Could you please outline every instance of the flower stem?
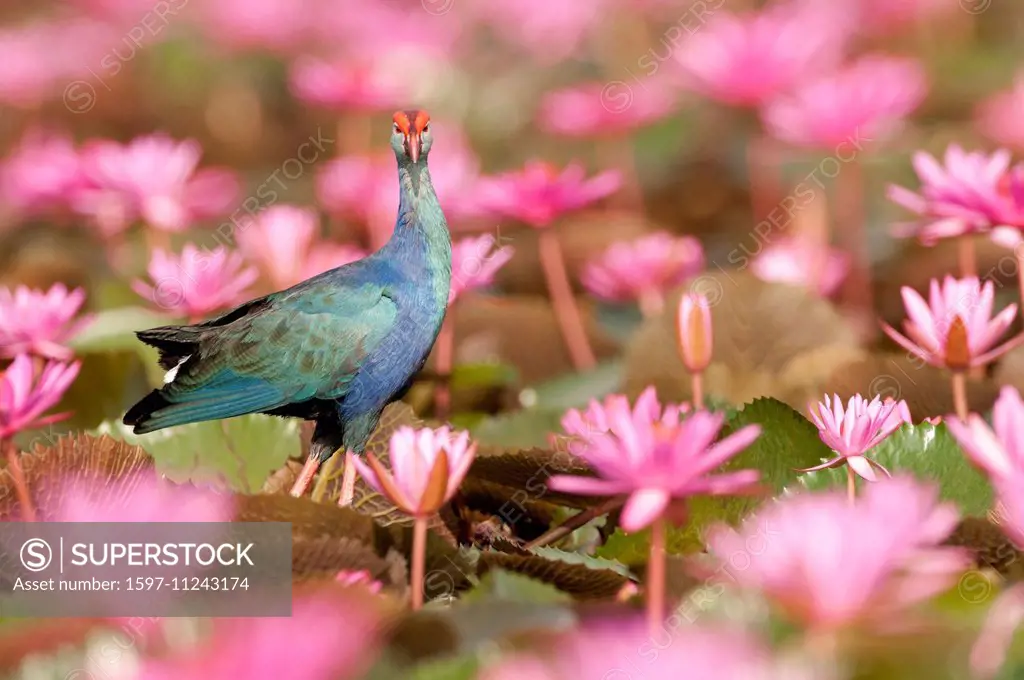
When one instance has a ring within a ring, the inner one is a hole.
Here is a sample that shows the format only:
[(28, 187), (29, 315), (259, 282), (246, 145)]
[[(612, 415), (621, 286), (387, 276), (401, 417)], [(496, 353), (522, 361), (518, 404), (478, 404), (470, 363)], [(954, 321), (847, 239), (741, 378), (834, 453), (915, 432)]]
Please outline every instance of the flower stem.
[(356, 478), (356, 469), (352, 461), (354, 456), (351, 451), (346, 451), (341, 490), (339, 500), (339, 507), (350, 507), (354, 499), (354, 489)]
[(22, 512), (22, 520), (28, 522), (37, 522), (37, 516), (27, 486), (16, 447), (12, 441), (6, 440), (0, 440), (0, 447), (5, 449), (8, 466), (8, 470), (11, 475)]
[(419, 610), (422, 606), (424, 598), (424, 580), (427, 527), (428, 518), (424, 517), (416, 517), (414, 521), (414, 528), (411, 581), (412, 609)]
[(955, 412), (960, 420), (966, 422), (969, 412), (966, 390), (966, 374), (962, 371), (957, 371), (952, 374), (952, 387)]
[(618, 496), (609, 499), (603, 503), (583, 511), (569, 518), (562, 524), (549, 530), (540, 536), (524, 546), (525, 551), (551, 544), (597, 518), (622, 506), (625, 501), (625, 497)]
[(451, 398), (450, 383), (453, 361), (455, 336), (454, 329), (454, 316), (449, 308), (449, 313), (444, 321), (436, 342), (436, 352), (435, 369), (438, 375), (438, 380), (435, 386), (435, 417), (444, 422), (449, 417), (451, 408)]
[(851, 466), (847, 465), (847, 486), (848, 496), (851, 504), (855, 502), (856, 498), (856, 474)]
[(664, 299), (661, 293), (656, 290), (648, 290), (643, 293), (639, 299), (639, 306), (644, 319), (656, 316), (662, 312), (664, 307)]
[(972, 277), (977, 277), (976, 247), (973, 235), (967, 234), (958, 238), (958, 261), (960, 270), (961, 278)]
[(655, 635), (663, 623), (664, 617), (665, 585), (665, 574), (666, 564), (664, 519), (659, 517), (652, 525), (649, 561), (646, 587), (647, 605), (647, 615), (650, 635)]
[(695, 409), (699, 410), (704, 408), (703, 372), (695, 372), (691, 374), (691, 381), (692, 401)]
[(559, 242), (556, 235), (549, 227), (540, 231), (539, 240), (539, 255), (557, 320), (573, 364), (577, 371), (591, 370), (596, 364), (596, 359), (590, 346), (579, 309), (572, 291)]

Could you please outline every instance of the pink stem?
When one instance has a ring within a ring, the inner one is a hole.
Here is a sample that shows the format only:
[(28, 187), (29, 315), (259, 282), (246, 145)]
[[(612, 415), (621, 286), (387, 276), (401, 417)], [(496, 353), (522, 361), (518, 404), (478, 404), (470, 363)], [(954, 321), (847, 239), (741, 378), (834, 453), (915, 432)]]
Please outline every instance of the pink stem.
[(412, 598), (412, 610), (418, 610), (422, 607), (424, 598), (424, 582), (425, 560), (428, 517), (416, 517), (414, 521), (414, 533), (412, 553), (412, 569), (410, 586)]
[(17, 451), (12, 441), (6, 440), (0, 440), (0, 446), (6, 449), (6, 456), (8, 464), (8, 469), (12, 477), (21, 509), (23, 521), (30, 522), (37, 522), (37, 516), (27, 486)]
[(870, 266), (870, 258), (863, 206), (863, 177), (861, 163), (856, 158), (846, 165), (839, 174), (836, 185), (838, 213), (844, 222), (837, 231), (841, 246), (850, 253), (852, 260), (850, 272), (843, 289), (844, 296), (853, 313), (859, 328), (865, 333), (867, 339), (875, 337), (878, 331), (877, 326), (873, 321), (874, 305)]
[(691, 373), (691, 381), (692, 401), (695, 409), (699, 410), (704, 408), (703, 374), (699, 372)]
[(973, 235), (968, 234), (961, 236), (958, 240), (958, 260), (960, 272), (962, 278), (973, 277), (977, 277), (976, 247)]
[(655, 636), (663, 624), (664, 618), (665, 590), (665, 574), (666, 564), (664, 519), (660, 517), (652, 524), (650, 549), (646, 587), (647, 605), (647, 615), (650, 635)]
[(591, 370), (596, 364), (596, 359), (590, 346), (579, 310), (568, 277), (560, 245), (554, 232), (549, 228), (540, 230), (539, 241), (539, 255), (556, 316), (574, 367), (580, 371)]
[(966, 389), (966, 374), (962, 371), (957, 371), (952, 374), (952, 388), (955, 412), (961, 421), (966, 422), (969, 414), (969, 410)]
[(856, 498), (856, 474), (851, 466), (847, 465), (847, 487), (849, 500), (851, 504), (855, 502)]
[(352, 451), (347, 451), (345, 455), (345, 459), (339, 503), (339, 507), (350, 507), (354, 500), (354, 490), (356, 478), (356, 468), (352, 462), (353, 456)]
[(435, 369), (438, 375), (438, 381), (435, 387), (435, 415), (437, 419), (444, 421), (449, 417), (451, 408), (451, 401), (450, 380), (453, 367), (454, 344), (455, 340), (454, 325), (454, 316), (450, 307), (449, 312), (443, 324), (437, 340)]

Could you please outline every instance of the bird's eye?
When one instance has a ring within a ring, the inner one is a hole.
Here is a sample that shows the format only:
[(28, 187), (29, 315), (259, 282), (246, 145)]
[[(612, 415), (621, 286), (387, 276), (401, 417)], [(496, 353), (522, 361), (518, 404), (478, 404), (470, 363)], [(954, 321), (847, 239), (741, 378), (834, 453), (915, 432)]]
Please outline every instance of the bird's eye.
[(400, 133), (401, 131), (399, 125), (396, 123), (393, 124), (393, 129), (395, 133)]
[(429, 123), (427, 124), (425, 124), (422, 131), (424, 133), (429, 133), (429, 129), (430, 129)]

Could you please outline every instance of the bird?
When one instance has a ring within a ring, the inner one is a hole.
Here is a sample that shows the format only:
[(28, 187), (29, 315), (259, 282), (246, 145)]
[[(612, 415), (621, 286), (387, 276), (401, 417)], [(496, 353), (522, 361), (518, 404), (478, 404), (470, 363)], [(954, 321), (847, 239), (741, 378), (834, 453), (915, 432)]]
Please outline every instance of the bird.
[[(448, 305), (452, 266), (452, 249), (449, 229), (426, 164), (433, 141), (428, 113), (415, 109), (395, 112), (390, 140), (397, 162), (400, 199), (394, 231), (387, 243), (368, 257), (327, 271), (281, 291), (248, 301), (214, 319), (190, 325), (164, 326), (136, 332), (137, 339), (159, 350), (159, 366), (168, 371), (163, 384), (128, 409), (122, 420), (137, 436), (179, 425), (259, 413), (315, 422), (308, 457), (290, 493), (301, 497), (324, 462), (342, 447), (347, 455), (361, 455), (386, 406), (402, 398), (425, 363), (442, 326)], [(345, 463), (340, 504), (350, 504), (355, 482), (355, 466)]]

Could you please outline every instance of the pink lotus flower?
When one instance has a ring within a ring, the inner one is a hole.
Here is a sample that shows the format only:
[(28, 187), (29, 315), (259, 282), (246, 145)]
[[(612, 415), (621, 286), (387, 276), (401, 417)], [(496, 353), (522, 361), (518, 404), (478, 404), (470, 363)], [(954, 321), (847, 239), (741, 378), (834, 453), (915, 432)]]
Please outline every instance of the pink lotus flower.
[(987, 680), (996, 677), (1005, 663), (1016, 633), (1024, 619), (1024, 584), (1018, 584), (1001, 593), (987, 612), (984, 624), (971, 650), (970, 656), (971, 676), (977, 680)]
[(417, 518), (431, 518), (455, 493), (469, 469), (476, 452), (476, 444), (470, 442), (467, 431), (455, 436), (447, 427), (414, 429), (410, 427), (401, 427), (392, 435), (389, 449), (392, 472), (388, 472), (373, 454), (367, 454), (365, 462), (353, 456), (355, 467), (368, 484), (384, 495), (403, 512)]
[(381, 68), (379, 63), (360, 64), (348, 57), (339, 57), (331, 61), (305, 56), (296, 60), (290, 69), (289, 80), (290, 89), (297, 98), (311, 104), (342, 110), (354, 108), (367, 111), (387, 111), (401, 106), (408, 97), (406, 84), (395, 73)]
[(905, 336), (882, 322), (883, 330), (895, 341), (910, 352), (933, 366), (948, 368), (955, 371), (963, 371), (970, 367), (984, 366), (1024, 342), (1024, 335), (1017, 336), (998, 347), (992, 348), (1011, 325), (1016, 315), (1017, 306), (1013, 303), (993, 318), (994, 289), (991, 280), (982, 285), (976, 277), (958, 279), (947, 276), (941, 285), (936, 279), (931, 280), (928, 304), (916, 291), (908, 287), (900, 288), (908, 317), (904, 322)]
[(547, 227), (562, 214), (582, 208), (615, 192), (621, 186), (621, 173), (615, 170), (607, 171), (587, 180), (582, 165), (570, 165), (560, 173), (551, 165), (536, 160), (526, 164), (523, 170), (480, 180), (478, 187), (480, 204), (492, 213), (521, 221), (535, 228)]
[(0, 164), (0, 198), (20, 213), (30, 215), (56, 211), (66, 207), (70, 196), (81, 186), (82, 180), (78, 153), (71, 139), (65, 135), (33, 129), (24, 135), (18, 145)]
[(540, 104), (539, 123), (546, 132), (572, 137), (597, 137), (611, 135), (620, 135), (662, 120), (673, 112), (679, 99), (676, 91), (663, 82), (650, 81), (636, 88), (625, 85), (618, 90), (604, 82), (592, 83), (550, 92), (546, 94)]
[(365, 253), (360, 249), (350, 246), (336, 246), (328, 244), (314, 244), (319, 228), (319, 218), (314, 210), (285, 205), (278, 205), (270, 207), (258, 214), (254, 221), (245, 225), (237, 233), (237, 239), (240, 250), (251, 261), (257, 264), (268, 276), (275, 288), (283, 289), (328, 270), (365, 257)]
[(760, 427), (755, 425), (745, 427), (714, 444), (724, 421), (722, 414), (697, 411), (682, 420), (678, 413), (652, 421), (652, 405), (638, 403), (636, 412), (631, 412), (626, 400), (611, 402), (604, 414), (609, 429), (606, 434), (592, 434), (581, 442), (580, 454), (598, 474), (598, 478), (557, 475), (548, 480), (550, 488), (573, 494), (609, 496), (631, 494), (621, 515), (621, 526), (628, 531), (640, 530), (660, 517), (673, 499), (705, 494), (716, 495), (739, 493), (750, 489), (759, 479), (758, 471), (745, 470), (717, 475), (709, 474), (752, 443), (760, 435)]
[(495, 248), (497, 242), (491, 234), (466, 238), (453, 244), (452, 253), (452, 275), (449, 305), (466, 292), (491, 285), (497, 272), (512, 256), (514, 251), (511, 245)]
[(920, 195), (901, 187), (890, 184), (887, 196), (893, 201), (920, 216), (919, 221), (894, 226), (893, 235), (904, 237), (915, 236), (925, 244), (932, 245), (939, 240), (971, 233), (984, 232), (1012, 218), (1012, 207), (1007, 196), (999, 189), (1010, 165), (1010, 153), (1002, 149), (989, 156), (981, 152), (966, 153), (957, 145), (950, 145), (946, 152), (944, 168), (929, 154), (920, 151), (914, 155), (913, 162), (916, 171), (923, 184)]
[(362, 677), (374, 660), (381, 621), (381, 615), (372, 609), (366, 598), (354, 593), (324, 591), (296, 596), (290, 617), (213, 619), (213, 632), (200, 647), (167, 657), (143, 659), (136, 677), (140, 680), (178, 680), (182, 678), (246, 678), (250, 680), (325, 680), (353, 680)]
[(837, 454), (836, 458), (814, 467), (800, 471), (809, 472), (836, 467), (846, 463), (861, 477), (872, 482), (876, 481), (873, 465), (890, 477), (889, 472), (880, 464), (866, 457), (867, 453), (904, 424), (912, 422), (907, 402), (888, 399), (884, 403), (878, 395), (869, 402), (858, 394), (850, 398), (845, 409), (838, 395), (833, 395), (832, 399), (826, 394), (823, 402), (809, 406), (810, 417), (818, 429), (821, 440)]
[(892, 134), (902, 120), (920, 105), (928, 91), (924, 68), (915, 60), (873, 55), (865, 57), (835, 73), (810, 82), (798, 88), (790, 95), (784, 95), (768, 104), (761, 114), (768, 131), (779, 139), (801, 146), (831, 149), (837, 153), (844, 147), (847, 154), (859, 152), (864, 144), (877, 141)]
[(475, 4), (480, 21), (489, 25), (499, 37), (520, 47), (543, 64), (551, 64), (568, 58), (578, 50), (591, 32), (612, 9), (614, 5), (605, 0), (582, 3), (571, 0), (523, 0), (519, 2), (499, 3), (479, 2)]
[(205, 522), (213, 523), (230, 522), (234, 515), (234, 503), (230, 495), (217, 493), (186, 484), (176, 485), (159, 478), (155, 472), (138, 474), (133, 484), (124, 479), (124, 491), (116, 495), (99, 493), (91, 483), (81, 481), (72, 475), (60, 483), (60, 510), (52, 521), (67, 522), (165, 522), (182, 523)]
[(219, 45), (239, 49), (257, 48), (280, 52), (287, 52), (302, 45), (303, 41), (308, 37), (317, 17), (311, 14), (309, 7), (302, 7), (288, 0), (208, 0), (197, 7), (202, 14), (196, 22), (197, 26)]
[(625, 413), (633, 423), (641, 423), (646, 427), (655, 427), (672, 428), (679, 422), (681, 415), (689, 412), (689, 404), (668, 404), (663, 408), (658, 400), (655, 388), (652, 386), (645, 389), (639, 396), (631, 410), (628, 398), (623, 395), (615, 394), (606, 396), (602, 402), (592, 399), (585, 410), (570, 409), (562, 416), (561, 423), (562, 428), (570, 437), (586, 442), (609, 433), (611, 419)]
[(64, 393), (78, 375), (80, 362), (69, 364), (48, 362), (36, 379), (33, 359), (27, 355), (19, 354), (0, 377), (0, 440), (8, 439), (23, 430), (32, 429), (54, 422), (62, 418), (64, 414), (45, 417), (41, 415), (57, 404)]
[(698, 374), (707, 369), (712, 360), (713, 338), (712, 321), (709, 302), (704, 295), (696, 293), (686, 293), (680, 299), (677, 321), (677, 334), (681, 358), (688, 371)]
[(381, 582), (373, 578), (369, 572), (365, 570), (358, 571), (344, 570), (340, 570), (336, 576), (335, 581), (346, 586), (362, 586), (374, 594), (379, 594), (383, 587)]
[(198, 321), (212, 312), (228, 308), (243, 301), (246, 289), (258, 279), (258, 273), (254, 268), (246, 267), (242, 256), (238, 253), (233, 253), (222, 247), (203, 252), (191, 244), (186, 244), (179, 258), (158, 249), (153, 253), (147, 270), (153, 286), (137, 279), (131, 283), (134, 291), (160, 308)]
[[(835, 294), (849, 273), (851, 263), (849, 254), (840, 249), (830, 248), (824, 251), (818, 246), (804, 240), (796, 239), (788, 239), (765, 247), (762, 251), (751, 263), (751, 272), (763, 281), (789, 284), (805, 287), (824, 297), (829, 297)], [(821, 263), (816, 267), (815, 262)]]
[(0, 357), (11, 357), (24, 353), (35, 354), (42, 357), (63, 360), (69, 360), (74, 353), (64, 345), (90, 321), (89, 317), (74, 320), (85, 299), (85, 291), (79, 288), (69, 292), (63, 284), (57, 283), (46, 292), (32, 290), (20, 285), (13, 293), (7, 287), (0, 288)]
[(601, 255), (587, 265), (582, 274), (582, 282), (589, 292), (601, 299), (613, 302), (627, 302), (640, 301), (654, 297), (660, 299), (663, 293), (699, 273), (704, 267), (704, 252), (699, 240), (689, 236), (675, 237), (666, 232), (657, 232), (642, 237), (632, 242), (622, 242), (613, 244)]
[(738, 531), (722, 525), (709, 532), (708, 550), (723, 563), (735, 564), (742, 558), (744, 569), (729, 569), (729, 574), (741, 587), (762, 591), (796, 622), (813, 629), (833, 629), (862, 623), (891, 624), (908, 608), (948, 589), (971, 564), (967, 551), (939, 545), (951, 534), (959, 521), (955, 506), (937, 503), (937, 489), (908, 477), (896, 477), (870, 485), (852, 503), (843, 492), (803, 493), (769, 504), (745, 521)]
[(1024, 69), (1017, 76), (1011, 89), (996, 94), (979, 104), (976, 113), (977, 125), (984, 134), (998, 144), (1024, 151)]
[(192, 226), (194, 221), (214, 217), (226, 211), (237, 197), (240, 188), (233, 173), (225, 169), (196, 169), (202, 152), (198, 142), (191, 140), (178, 143), (162, 133), (138, 138), (126, 145), (108, 141), (97, 141), (86, 145), (81, 152), (82, 170), (89, 183), (74, 196), (73, 205), (79, 213), (90, 216), (105, 235), (117, 234), (139, 218), (149, 226), (166, 231), (182, 231)]
[(673, 52), (691, 87), (706, 96), (726, 104), (736, 106), (759, 106), (812, 77), (828, 71), (842, 56), (846, 36), (840, 32), (843, 22), (837, 21), (832, 12), (821, 11), (807, 3), (792, 3), (784, 5), (776, 5), (759, 13), (740, 15), (717, 11)]

